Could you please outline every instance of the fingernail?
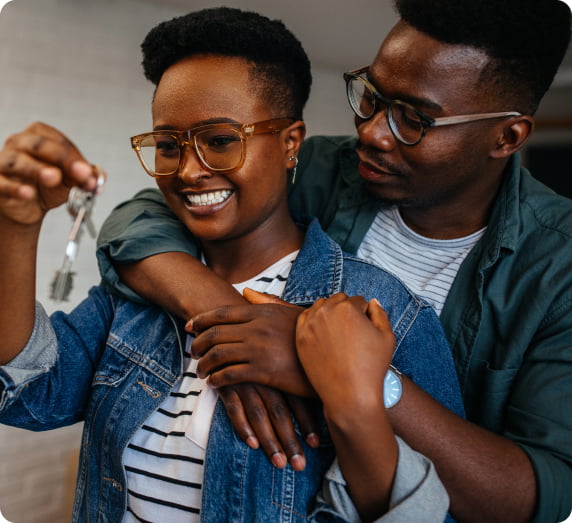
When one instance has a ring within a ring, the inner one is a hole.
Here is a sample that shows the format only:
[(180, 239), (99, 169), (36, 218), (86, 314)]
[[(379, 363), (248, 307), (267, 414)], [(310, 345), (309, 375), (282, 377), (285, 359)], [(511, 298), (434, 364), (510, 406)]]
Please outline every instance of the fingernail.
[(317, 448), (319, 445), (319, 436), (315, 433), (311, 433), (306, 436), (306, 443), (312, 448)]
[(193, 319), (189, 319), (185, 325), (185, 328), (186, 332), (192, 333), (193, 325)]
[(251, 448), (255, 450), (259, 448), (259, 443), (257, 439), (253, 436), (249, 436), (246, 440), (246, 444)]
[(95, 191), (97, 188), (97, 179), (93, 178), (88, 178), (84, 183), (84, 189), (90, 191)]
[(290, 464), (295, 471), (303, 471), (306, 465), (306, 461), (304, 456), (299, 454), (295, 454), (297, 455), (293, 455), (290, 459)]
[(277, 468), (283, 468), (286, 466), (287, 462), (285, 455), (281, 452), (275, 452), (271, 457), (271, 463)]

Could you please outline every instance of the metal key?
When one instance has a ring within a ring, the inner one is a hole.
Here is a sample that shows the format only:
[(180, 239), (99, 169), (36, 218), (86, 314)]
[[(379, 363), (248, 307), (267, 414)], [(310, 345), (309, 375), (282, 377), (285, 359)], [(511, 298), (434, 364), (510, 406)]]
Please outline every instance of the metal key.
[(85, 225), (92, 239), (96, 237), (96, 230), (91, 217), (92, 212), (96, 197), (99, 193), (105, 181), (105, 176), (99, 167), (95, 166), (98, 173), (97, 188), (93, 191), (88, 191), (75, 187), (70, 190), (67, 203), (67, 209), (73, 220), (73, 224), (69, 234), (62, 266), (56, 273), (50, 285), (50, 298), (55, 301), (67, 301), (70, 293), (73, 287), (73, 278), (75, 273), (71, 271), (71, 267), (77, 256), (79, 245)]

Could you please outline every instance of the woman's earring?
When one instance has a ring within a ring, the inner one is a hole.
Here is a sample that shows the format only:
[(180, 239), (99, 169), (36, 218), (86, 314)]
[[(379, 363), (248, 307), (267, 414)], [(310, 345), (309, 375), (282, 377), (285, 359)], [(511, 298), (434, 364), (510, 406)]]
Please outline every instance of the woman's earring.
[(292, 178), (291, 183), (294, 184), (295, 182), (296, 173), (298, 162), (298, 158), (295, 156), (291, 156), (289, 159), (289, 161), (293, 161), (295, 162), (294, 166), (291, 170), (290, 169)]

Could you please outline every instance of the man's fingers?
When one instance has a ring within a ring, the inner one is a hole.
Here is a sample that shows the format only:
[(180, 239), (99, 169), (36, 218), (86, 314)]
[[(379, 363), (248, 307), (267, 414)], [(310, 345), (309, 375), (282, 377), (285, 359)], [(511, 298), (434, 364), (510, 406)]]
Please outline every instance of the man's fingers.
[(186, 326), (186, 331), (198, 334), (216, 325), (241, 323), (250, 320), (249, 309), (250, 305), (242, 306), (224, 306), (199, 314), (191, 319)]
[(265, 387), (257, 386), (258, 391), (262, 397), (275, 432), (286, 455), (288, 461), (294, 470), (300, 471), (305, 468), (306, 462), (302, 446), (299, 438), (296, 432), (290, 411), (290, 407), (284, 395), (277, 390)]
[(241, 384), (233, 387), (239, 395), (248, 421), (263, 451), (271, 463), (278, 468), (286, 467), (287, 461), (286, 455), (282, 447), (275, 431), (265, 402), (261, 397), (260, 393), (268, 392), (272, 389), (261, 387), (256, 387), (251, 384)]
[(295, 418), (298, 423), (300, 430), (305, 441), (311, 447), (316, 449), (319, 445), (319, 438), (320, 428), (317, 422), (318, 417), (317, 414), (320, 409), (320, 405), (318, 401), (314, 399), (302, 398), (298, 396), (289, 395), (287, 398)]
[(259, 443), (251, 426), (246, 415), (243, 405), (239, 396), (234, 387), (227, 387), (219, 390), (218, 393), (225, 406), (226, 411), (233, 426), (239, 438), (243, 441), (250, 447), (254, 449), (259, 449)]

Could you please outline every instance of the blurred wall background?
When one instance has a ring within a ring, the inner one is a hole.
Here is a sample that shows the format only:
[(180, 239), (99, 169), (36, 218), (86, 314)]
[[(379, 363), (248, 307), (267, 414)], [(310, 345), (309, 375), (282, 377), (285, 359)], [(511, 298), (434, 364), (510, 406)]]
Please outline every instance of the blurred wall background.
[[(303, 42), (313, 63), (314, 84), (306, 115), (309, 134), (349, 134), (353, 132), (352, 116), (346, 102), (341, 72), (371, 62), (382, 39), (395, 20), (390, 0), (366, 0), (292, 0), (287, 3), (264, 0), (230, 0), (226, 2), (211, 0), (13, 0), (0, 13), (0, 141), (34, 121), (40, 120), (55, 126), (71, 137), (89, 161), (101, 164), (109, 174), (108, 182), (96, 205), (93, 219), (98, 226), (114, 206), (145, 186), (154, 186), (154, 181), (145, 175), (129, 145), (129, 136), (151, 129), (150, 106), (152, 87), (141, 74), (139, 45), (149, 29), (161, 21), (202, 7), (226, 5), (256, 10), (271, 17), (282, 19)], [(8, 520), (16, 522), (58, 522), (69, 520), (69, 497), (81, 429), (80, 425), (47, 433), (36, 434), (8, 427), (0, 427), (0, 509)], [(566, 155), (572, 143), (572, 60), (569, 53), (566, 64), (538, 113), (539, 127), (530, 147), (545, 148), (557, 147)], [(57, 306), (48, 299), (49, 283), (62, 262), (71, 220), (64, 208), (49, 213), (45, 222), (38, 261), (38, 296), (50, 312)], [(77, 272), (70, 300), (57, 308), (71, 309), (99, 279), (94, 254), (95, 241), (85, 234), (73, 269)]]

